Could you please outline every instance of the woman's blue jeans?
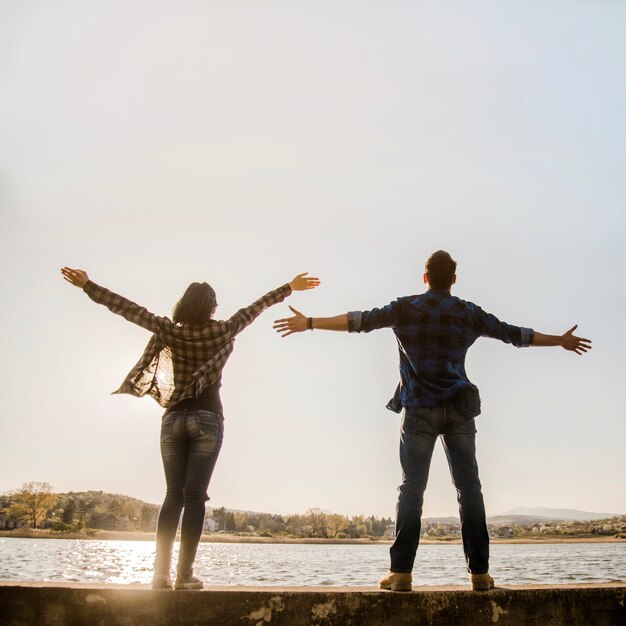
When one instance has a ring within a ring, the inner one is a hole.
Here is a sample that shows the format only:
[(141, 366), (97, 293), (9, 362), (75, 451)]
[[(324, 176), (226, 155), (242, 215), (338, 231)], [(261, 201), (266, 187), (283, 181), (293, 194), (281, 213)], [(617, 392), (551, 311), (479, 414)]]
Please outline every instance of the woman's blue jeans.
[(403, 474), (403, 481), (400, 487), (396, 511), (396, 538), (390, 550), (391, 562), (390, 570), (396, 572), (412, 572), (420, 537), (423, 497), (427, 484), (431, 459), (437, 437), (441, 435), (459, 505), (463, 546), (468, 571), (475, 573), (488, 572), (489, 542), (483, 498), (476, 459), (475, 436), (476, 430), (473, 418), (467, 419), (460, 415), (451, 401), (437, 407), (416, 409), (405, 412), (402, 423), (400, 445), (400, 458)]
[(166, 478), (167, 492), (158, 517), (155, 574), (169, 574), (172, 550), (181, 513), (184, 508), (181, 530), (181, 542), (177, 567), (178, 577), (190, 576), (203, 527), (205, 512), (205, 503), (208, 499), (207, 490), (223, 441), (223, 417), (215, 413), (201, 410), (174, 410), (164, 415), (161, 427), (161, 451)]

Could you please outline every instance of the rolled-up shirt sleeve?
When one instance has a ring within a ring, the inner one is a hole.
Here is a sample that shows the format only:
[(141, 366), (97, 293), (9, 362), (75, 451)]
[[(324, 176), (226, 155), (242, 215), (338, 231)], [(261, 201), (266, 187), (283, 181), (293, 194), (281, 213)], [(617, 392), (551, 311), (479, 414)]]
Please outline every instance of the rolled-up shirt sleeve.
[(527, 347), (531, 345), (534, 339), (534, 330), (531, 328), (521, 327), (521, 343), (520, 347)]
[(348, 319), (348, 332), (360, 332), (361, 328), (362, 311), (352, 311), (347, 313)]
[(534, 337), (534, 331), (530, 328), (516, 326), (501, 321), (493, 315), (486, 312), (476, 305), (473, 309), (474, 321), (478, 331), (483, 336), (501, 340), (506, 343), (509, 343), (517, 347), (527, 347), (531, 345)]
[(399, 323), (402, 313), (402, 301), (398, 299), (381, 308), (375, 308), (365, 311), (354, 311), (348, 312), (348, 332), (368, 332), (382, 328), (392, 327)]

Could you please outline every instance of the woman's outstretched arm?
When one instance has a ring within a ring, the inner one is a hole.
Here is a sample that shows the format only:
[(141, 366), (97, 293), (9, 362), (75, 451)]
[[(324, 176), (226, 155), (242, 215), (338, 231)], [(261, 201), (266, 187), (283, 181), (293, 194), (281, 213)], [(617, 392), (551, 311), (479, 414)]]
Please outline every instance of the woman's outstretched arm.
[(62, 267), (61, 272), (65, 280), (82, 289), (94, 302), (106, 306), (110, 311), (123, 317), (127, 320), (163, 337), (176, 325), (169, 318), (156, 316), (145, 308), (91, 281), (85, 271), (66, 267)]
[(313, 277), (308, 277), (306, 272), (297, 275), (294, 279), (275, 290), (269, 292), (250, 305), (236, 312), (227, 322), (234, 336), (250, 324), (262, 312), (267, 308), (282, 301), (294, 291), (303, 291), (313, 289), (320, 284), (319, 278)]

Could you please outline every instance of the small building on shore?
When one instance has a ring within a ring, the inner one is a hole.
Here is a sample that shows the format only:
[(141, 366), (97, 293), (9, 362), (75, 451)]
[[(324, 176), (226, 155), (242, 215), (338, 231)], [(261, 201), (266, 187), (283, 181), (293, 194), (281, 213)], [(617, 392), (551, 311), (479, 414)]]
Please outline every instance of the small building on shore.
[(4, 512), (0, 512), (0, 529), (4, 530), (8, 530), (19, 529), (27, 527), (28, 525), (26, 521), (18, 519), (12, 519), (7, 516)]

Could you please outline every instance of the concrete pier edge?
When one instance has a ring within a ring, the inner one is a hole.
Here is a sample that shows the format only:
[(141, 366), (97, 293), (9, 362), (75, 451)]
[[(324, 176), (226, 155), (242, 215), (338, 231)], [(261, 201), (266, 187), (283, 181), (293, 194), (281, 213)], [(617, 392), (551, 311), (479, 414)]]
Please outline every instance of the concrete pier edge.
[(0, 585), (0, 623), (4, 626), (71, 626), (75, 625), (104, 626), (148, 625), (153, 626), (203, 625), (286, 626), (401, 626), (405, 625), (452, 626), (537, 624), (542, 626), (565, 625), (597, 626), (626, 624), (626, 583), (569, 585), (505, 586), (486, 592), (471, 592), (468, 587), (414, 587), (413, 592), (402, 593), (383, 591), (370, 587), (210, 587), (201, 591), (153, 591), (143, 585), (93, 585), (2, 581)]

